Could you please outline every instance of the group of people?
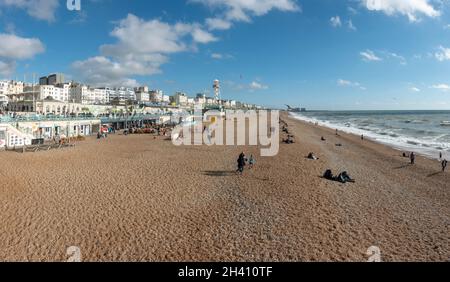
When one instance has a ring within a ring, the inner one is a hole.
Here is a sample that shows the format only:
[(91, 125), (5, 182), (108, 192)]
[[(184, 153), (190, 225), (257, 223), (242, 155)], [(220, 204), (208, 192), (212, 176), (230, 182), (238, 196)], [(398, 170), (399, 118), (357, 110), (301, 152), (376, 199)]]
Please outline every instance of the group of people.
[[(448, 163), (448, 161), (447, 160), (443, 158), (442, 151), (439, 155), (439, 159), (441, 162), (442, 173), (443, 171), (444, 173), (447, 167)], [(403, 153), (403, 157), (408, 157), (410, 160), (410, 164), (413, 165), (416, 163), (416, 154), (413, 152), (412, 151), (409, 155), (405, 153)]]
[(249, 169), (252, 169), (256, 162), (256, 161), (252, 154), (250, 157), (251, 158), (247, 158), (243, 151), (239, 156), (237, 162), (238, 166), (237, 173), (242, 174), (243, 174), (244, 170), (244, 169), (248, 162)]
[(280, 119), (280, 124), (282, 128), (282, 131), (285, 135), (286, 133), (286, 138), (284, 138), (283, 137), (282, 142), (286, 144), (291, 144), (295, 143), (295, 136), (291, 134), (289, 130), (288, 125), (285, 121), (281, 120)]

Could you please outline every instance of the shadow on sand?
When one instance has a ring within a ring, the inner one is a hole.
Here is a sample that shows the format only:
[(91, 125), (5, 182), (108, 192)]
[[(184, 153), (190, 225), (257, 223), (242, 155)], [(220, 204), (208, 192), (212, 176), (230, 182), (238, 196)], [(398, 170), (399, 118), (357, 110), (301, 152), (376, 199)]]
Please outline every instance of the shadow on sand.
[(394, 169), (401, 169), (406, 168), (412, 166), (411, 164), (406, 164), (398, 167), (394, 167)]
[(234, 176), (236, 175), (236, 171), (203, 171), (202, 173), (207, 176), (224, 177), (230, 176)]
[(444, 172), (440, 171), (438, 172), (436, 172), (428, 175), (427, 177), (431, 177), (442, 174)]

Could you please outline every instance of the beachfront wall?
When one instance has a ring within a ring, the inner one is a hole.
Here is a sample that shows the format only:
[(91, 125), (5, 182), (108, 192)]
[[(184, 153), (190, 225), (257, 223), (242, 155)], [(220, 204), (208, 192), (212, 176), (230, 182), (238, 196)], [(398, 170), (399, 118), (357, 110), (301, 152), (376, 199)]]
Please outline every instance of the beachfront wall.
[(101, 123), (100, 120), (76, 120), (72, 121), (56, 121), (34, 122), (23, 122), (17, 123), (16, 128), (22, 132), (31, 135), (35, 138), (43, 138), (48, 140), (52, 139), (56, 136), (64, 135), (68, 137), (84, 136), (88, 136), (95, 133), (95, 128), (99, 129)]
[(64, 137), (88, 136), (96, 133), (100, 130), (101, 120), (74, 120), (72, 121), (61, 121), (23, 122), (19, 122), (12, 124), (0, 124), (0, 149), (20, 147), (32, 145), (33, 141), (37, 139), (51, 140), (57, 136)]

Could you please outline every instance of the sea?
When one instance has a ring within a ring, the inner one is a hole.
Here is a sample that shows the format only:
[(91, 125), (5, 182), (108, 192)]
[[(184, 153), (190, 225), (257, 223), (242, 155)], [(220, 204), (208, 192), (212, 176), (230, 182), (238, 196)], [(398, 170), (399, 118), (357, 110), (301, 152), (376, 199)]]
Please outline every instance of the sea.
[(317, 123), (322, 126), (357, 135), (363, 135), (367, 138), (379, 143), (381, 143), (406, 152), (414, 152), (431, 158), (438, 159), (441, 152), (446, 160), (450, 160), (450, 111), (307, 111), (309, 112), (291, 113), (292, 116), (300, 120), (313, 123)]

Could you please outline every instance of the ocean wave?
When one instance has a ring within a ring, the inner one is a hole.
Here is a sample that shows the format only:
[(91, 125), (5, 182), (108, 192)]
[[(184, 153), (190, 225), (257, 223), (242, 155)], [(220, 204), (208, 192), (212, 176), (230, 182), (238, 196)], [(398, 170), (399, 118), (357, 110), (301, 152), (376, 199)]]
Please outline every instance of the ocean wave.
[[(410, 151), (414, 151), (418, 153), (429, 157), (436, 158), (441, 151), (450, 152), (450, 134), (438, 134), (435, 132), (429, 130), (409, 128), (398, 128), (384, 123), (372, 124), (363, 123), (355, 121), (349, 124), (348, 120), (339, 122), (312, 117), (299, 114), (290, 113), (291, 115), (297, 119), (334, 129), (359, 136), (363, 135), (376, 142), (384, 144), (399, 150)], [(410, 120), (409, 124), (413, 124), (414, 120)], [(329, 115), (328, 118), (332, 119), (332, 115)]]

